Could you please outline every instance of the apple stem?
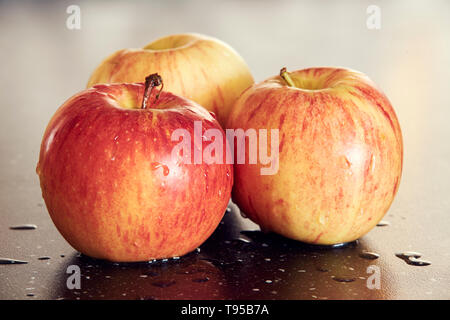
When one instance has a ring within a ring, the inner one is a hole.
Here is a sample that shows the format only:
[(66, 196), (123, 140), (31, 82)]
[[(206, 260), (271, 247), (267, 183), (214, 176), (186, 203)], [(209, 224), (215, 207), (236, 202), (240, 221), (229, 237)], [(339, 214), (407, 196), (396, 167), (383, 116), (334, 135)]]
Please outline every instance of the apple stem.
[(163, 81), (160, 75), (156, 73), (152, 74), (151, 74), (145, 78), (145, 88), (144, 95), (142, 103), (142, 109), (147, 109), (148, 105), (149, 106), (148, 102), (148, 98), (150, 97), (152, 92), (154, 88), (160, 85), (161, 85), (161, 87), (154, 100), (153, 103), (158, 99), (162, 90), (164, 86)]
[(285, 80), (288, 85), (288, 86), (295, 87), (295, 85), (292, 79), (287, 71), (286, 67), (283, 67), (280, 71), (280, 76)]

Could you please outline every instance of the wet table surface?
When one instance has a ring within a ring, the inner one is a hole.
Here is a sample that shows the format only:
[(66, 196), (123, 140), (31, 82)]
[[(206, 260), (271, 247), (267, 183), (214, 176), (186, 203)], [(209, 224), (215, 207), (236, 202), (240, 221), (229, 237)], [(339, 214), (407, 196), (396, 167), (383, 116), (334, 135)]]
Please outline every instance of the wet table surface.
[[(42, 6), (29, 2), (1, 1), (0, 6), (2, 85), (0, 104), (0, 257), (24, 260), (27, 264), (0, 265), (0, 299), (450, 299), (450, 200), (449, 196), (450, 170), (450, 99), (448, 88), (450, 58), (448, 2), (436, 2), (433, 7), (408, 2), (380, 3), (383, 19), (381, 30), (368, 30), (365, 23), (367, 4), (320, 5), (312, 2), (283, 1), (264, 4), (255, 8), (237, 1), (223, 3), (197, 2), (192, 6), (154, 1), (132, 6), (125, 2), (116, 2), (105, 11), (102, 2), (80, 2), (84, 22), (80, 31), (68, 31), (65, 26), (67, 3), (46, 1)], [(45, 126), (58, 106), (71, 95), (83, 88), (90, 73), (103, 57), (119, 48), (141, 46), (158, 36), (187, 30), (209, 33), (228, 42), (244, 56), (258, 81), (276, 73), (283, 66), (293, 69), (319, 65), (341, 65), (364, 71), (385, 91), (395, 108), (403, 130), (405, 149), (404, 171), (398, 195), (384, 219), (389, 225), (377, 227), (357, 242), (336, 249), (310, 246), (276, 236), (261, 233), (256, 225), (241, 216), (238, 208), (231, 204), (217, 230), (199, 249), (180, 259), (136, 264), (115, 264), (91, 259), (77, 253), (65, 242), (51, 222), (42, 199), (35, 169), (40, 142)], [(67, 267), (79, 265), (81, 273), (81, 290), (67, 289)], [(407, 251), (419, 252), (430, 265), (418, 266), (408, 264), (394, 254)], [(374, 270), (379, 270), (379, 289), (367, 285)], [(11, 225), (36, 224), (35, 230), (10, 230)], [(161, 30), (145, 25), (146, 13), (151, 14)], [(374, 252), (380, 256), (375, 260), (360, 255), (364, 252)], [(264, 22), (270, 19), (279, 24), (276, 29)], [(228, 19), (233, 21), (233, 28), (229, 28)]]

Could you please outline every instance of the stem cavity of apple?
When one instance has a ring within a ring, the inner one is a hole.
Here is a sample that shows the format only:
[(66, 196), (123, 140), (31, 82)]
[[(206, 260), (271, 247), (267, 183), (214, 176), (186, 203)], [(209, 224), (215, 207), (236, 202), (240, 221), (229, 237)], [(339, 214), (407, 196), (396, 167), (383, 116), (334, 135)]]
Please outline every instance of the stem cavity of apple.
[(283, 67), (280, 71), (280, 75), (282, 79), (286, 82), (288, 86), (293, 87), (295, 87), (295, 85), (292, 79), (287, 71), (286, 67)]
[(151, 74), (145, 78), (145, 86), (144, 95), (141, 108), (146, 110), (149, 105), (148, 102), (148, 98), (150, 97), (152, 92), (154, 88), (160, 85), (161, 85), (161, 87), (159, 91), (156, 95), (154, 101), (151, 103), (153, 103), (159, 98), (160, 94), (163, 89), (164, 86), (163, 81), (160, 75), (156, 73), (152, 74)]

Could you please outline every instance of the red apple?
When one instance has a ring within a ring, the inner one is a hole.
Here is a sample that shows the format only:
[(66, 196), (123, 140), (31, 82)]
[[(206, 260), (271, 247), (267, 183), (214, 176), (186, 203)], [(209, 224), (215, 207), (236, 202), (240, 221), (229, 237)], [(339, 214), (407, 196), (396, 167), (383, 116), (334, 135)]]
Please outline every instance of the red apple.
[(380, 221), (390, 206), (398, 189), (402, 168), (403, 147), (400, 126), (393, 108), (387, 98), (368, 77), (359, 72), (341, 68), (310, 68), (289, 73), (284, 70), (279, 75), (254, 85), (243, 93), (236, 103), (229, 117), (228, 128), (259, 129), (279, 129), (279, 171), (272, 175), (261, 175), (262, 164), (235, 164), (235, 184), (233, 190), (233, 201), (238, 204), (248, 217), (260, 225), (263, 230), (272, 231), (293, 239), (316, 244), (333, 244), (355, 240), (367, 233)]
[[(171, 153), (179, 141), (172, 141), (172, 132), (180, 128), (194, 133), (194, 122), (201, 123), (203, 130), (212, 129), (223, 131), (215, 118), (208, 111), (191, 101), (168, 92), (157, 93), (152, 89), (159, 85), (158, 78), (153, 75), (147, 78), (147, 83), (98, 85), (77, 94), (65, 102), (52, 118), (44, 134), (37, 169), (44, 199), (52, 220), (65, 239), (77, 250), (89, 256), (114, 261), (142, 261), (183, 255), (201, 245), (212, 233), (218, 225), (229, 201), (233, 179), (232, 165), (227, 164), (189, 164), (181, 158), (173, 157)], [(191, 145), (191, 150), (202, 148), (208, 141), (200, 140), (200, 145)]]
[(255, 82), (247, 65), (240, 55), (229, 45), (217, 39), (200, 34), (188, 33), (165, 36), (152, 42), (143, 48), (135, 49), (122, 49), (107, 57), (95, 70), (89, 80), (88, 87), (95, 84), (121, 82), (131, 83), (142, 81), (149, 73), (158, 73), (164, 78), (167, 85), (167, 90), (192, 100), (198, 103), (208, 110), (215, 113), (220, 123), (224, 126), (232, 105), (243, 91)]

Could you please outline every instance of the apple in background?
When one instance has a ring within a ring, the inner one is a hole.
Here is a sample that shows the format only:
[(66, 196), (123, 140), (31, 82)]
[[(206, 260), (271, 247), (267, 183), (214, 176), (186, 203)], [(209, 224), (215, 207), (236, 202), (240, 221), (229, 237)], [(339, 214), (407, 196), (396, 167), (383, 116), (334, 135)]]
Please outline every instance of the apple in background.
[(290, 238), (313, 244), (336, 244), (355, 240), (367, 233), (380, 221), (390, 206), (398, 189), (402, 170), (403, 152), (402, 135), (397, 117), (388, 99), (367, 76), (359, 72), (341, 68), (312, 68), (287, 73), (284, 67), (279, 75), (254, 85), (243, 93), (236, 103), (229, 117), (228, 128), (279, 129), (279, 171), (274, 175), (260, 175), (260, 164), (235, 164), (235, 182), (232, 194), (233, 200), (249, 218), (260, 225), (262, 230), (275, 232)]
[(204, 130), (213, 128), (223, 131), (217, 121), (208, 111), (191, 101), (167, 92), (157, 93), (152, 91), (158, 84), (154, 74), (146, 79), (146, 83), (98, 85), (77, 94), (65, 102), (52, 118), (44, 134), (37, 168), (43, 197), (53, 222), (66, 240), (77, 250), (89, 256), (114, 261), (142, 261), (183, 255), (193, 250), (203, 243), (217, 227), (224, 213), (230, 198), (233, 177), (232, 164), (189, 164), (171, 156), (172, 148), (180, 142), (171, 140), (171, 135), (174, 130), (182, 128), (193, 134), (194, 121), (200, 121)]
[(223, 42), (214, 38), (198, 34), (180, 34), (163, 37), (140, 49), (125, 49), (117, 51), (101, 63), (93, 73), (88, 83), (88, 87), (101, 83), (128, 83), (139, 82), (151, 73), (159, 73), (167, 84), (166, 90), (195, 101), (208, 110), (215, 113), (220, 123), (224, 125), (233, 104), (242, 92), (254, 83), (253, 78), (247, 65), (237, 52)]

